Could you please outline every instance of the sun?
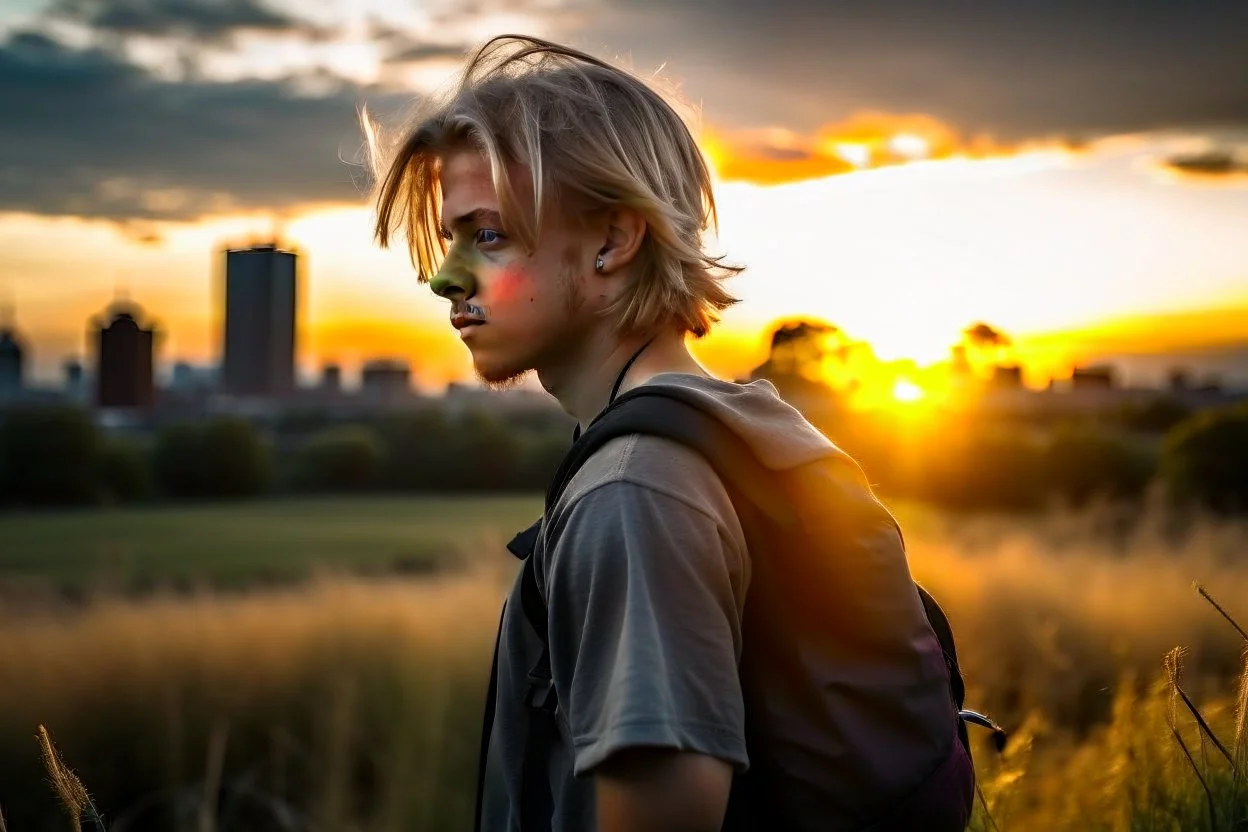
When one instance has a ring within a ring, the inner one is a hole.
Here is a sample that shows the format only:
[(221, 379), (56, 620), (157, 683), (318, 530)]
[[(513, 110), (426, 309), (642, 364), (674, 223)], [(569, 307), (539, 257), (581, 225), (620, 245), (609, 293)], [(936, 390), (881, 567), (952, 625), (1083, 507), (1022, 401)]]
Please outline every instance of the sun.
[(893, 386), (892, 391), (893, 398), (899, 402), (904, 403), (912, 403), (921, 400), (924, 396), (924, 390), (916, 384), (908, 379), (904, 378), (899, 378)]

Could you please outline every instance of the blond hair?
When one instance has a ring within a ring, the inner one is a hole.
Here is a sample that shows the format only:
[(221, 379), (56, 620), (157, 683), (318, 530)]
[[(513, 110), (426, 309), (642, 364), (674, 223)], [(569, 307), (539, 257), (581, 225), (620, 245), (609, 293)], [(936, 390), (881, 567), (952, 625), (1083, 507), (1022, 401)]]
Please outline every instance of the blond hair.
[[(623, 331), (651, 331), (670, 324), (699, 337), (707, 333), (720, 312), (737, 301), (724, 290), (722, 279), (741, 270), (703, 252), (703, 233), (718, 220), (708, 167), (686, 124), (663, 97), (636, 77), (582, 52), (535, 38), (507, 35), (492, 39), (473, 55), (452, 95), (419, 113), (394, 147), (386, 147), (375, 124), (365, 114), (364, 123), (376, 185), (376, 238), (383, 247), (402, 229), (420, 280), (429, 281), (448, 250), (441, 228), (438, 164), (444, 153), (467, 146), (478, 148), (489, 162), (505, 225), (530, 253), (536, 248), (544, 215), (556, 208), (568, 220), (620, 205), (639, 211), (648, 226), (629, 286), (609, 311)], [(508, 176), (510, 165), (526, 167), (532, 178), (533, 204), (522, 210)]]

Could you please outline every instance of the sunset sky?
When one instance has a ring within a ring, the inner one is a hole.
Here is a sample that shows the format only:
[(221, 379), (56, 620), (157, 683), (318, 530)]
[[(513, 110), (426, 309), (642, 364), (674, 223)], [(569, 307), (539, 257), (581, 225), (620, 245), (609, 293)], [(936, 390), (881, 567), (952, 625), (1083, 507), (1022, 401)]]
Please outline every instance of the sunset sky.
[(1248, 2), (1138, 0), (1124, 13), (1106, 1), (991, 2), (747, 0), (542, 0), (286, 2), (271, 0), (0, 0), (0, 306), (11, 305), (40, 379), (54, 379), (67, 356), (85, 357), (86, 322), (122, 291), (151, 314), (163, 330), (162, 362), (215, 360), (220, 249), (268, 238), (275, 228), (305, 255), (301, 366), (310, 374), (327, 359), (353, 369), (366, 356), (404, 356), (423, 383), (434, 386), (468, 373), (468, 357), (447, 325), (445, 305), (416, 283), (404, 251), (380, 251), (371, 243), (356, 113), (361, 105), (389, 120), (416, 97), (448, 82), (466, 48), (493, 34), (516, 30), (565, 41), (664, 79), (699, 116), (697, 131), (718, 175), (721, 229), (715, 246), (748, 269), (732, 287), (743, 301), (698, 353), (720, 374), (741, 374), (762, 357), (764, 328), (777, 318), (806, 313), (834, 323), (886, 359), (942, 360), (965, 326), (983, 319), (1011, 334), (1035, 384), (1068, 374), (1071, 363), (1113, 358), (1142, 379), (1180, 361), (1248, 383), (1248, 48)]

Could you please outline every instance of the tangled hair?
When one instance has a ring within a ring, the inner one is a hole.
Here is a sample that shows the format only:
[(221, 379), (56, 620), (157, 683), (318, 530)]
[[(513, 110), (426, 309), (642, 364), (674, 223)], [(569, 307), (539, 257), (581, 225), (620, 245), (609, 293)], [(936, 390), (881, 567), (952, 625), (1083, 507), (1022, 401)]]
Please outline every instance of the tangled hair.
[[(554, 211), (569, 222), (623, 205), (639, 212), (648, 226), (628, 288), (606, 314), (616, 318), (620, 331), (652, 331), (669, 325), (700, 337), (708, 333), (719, 312), (736, 302), (721, 285), (724, 278), (741, 270), (703, 252), (703, 234), (717, 219), (710, 174), (705, 161), (686, 124), (666, 100), (640, 80), (588, 54), (535, 38), (507, 35), (491, 39), (472, 56), (455, 90), (444, 100), (425, 106), (392, 146), (386, 146), (375, 123), (363, 116), (376, 192), (376, 238), (383, 247), (402, 229), (421, 282), (430, 280), (448, 251), (441, 233), (439, 163), (447, 152), (473, 146), (487, 158), (507, 230), (530, 252), (536, 249), (544, 217)], [(531, 174), (533, 203), (519, 206), (508, 169), (525, 169)]]

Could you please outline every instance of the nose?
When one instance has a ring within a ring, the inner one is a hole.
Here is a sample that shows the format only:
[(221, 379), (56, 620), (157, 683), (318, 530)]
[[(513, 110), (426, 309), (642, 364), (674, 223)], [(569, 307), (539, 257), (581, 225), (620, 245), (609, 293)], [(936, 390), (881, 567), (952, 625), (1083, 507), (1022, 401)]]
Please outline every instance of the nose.
[(430, 281), (430, 288), (436, 295), (453, 301), (458, 300), (466, 300), (472, 297), (476, 291), (475, 280), (471, 272), (463, 267), (456, 258), (448, 258), (441, 268)]

